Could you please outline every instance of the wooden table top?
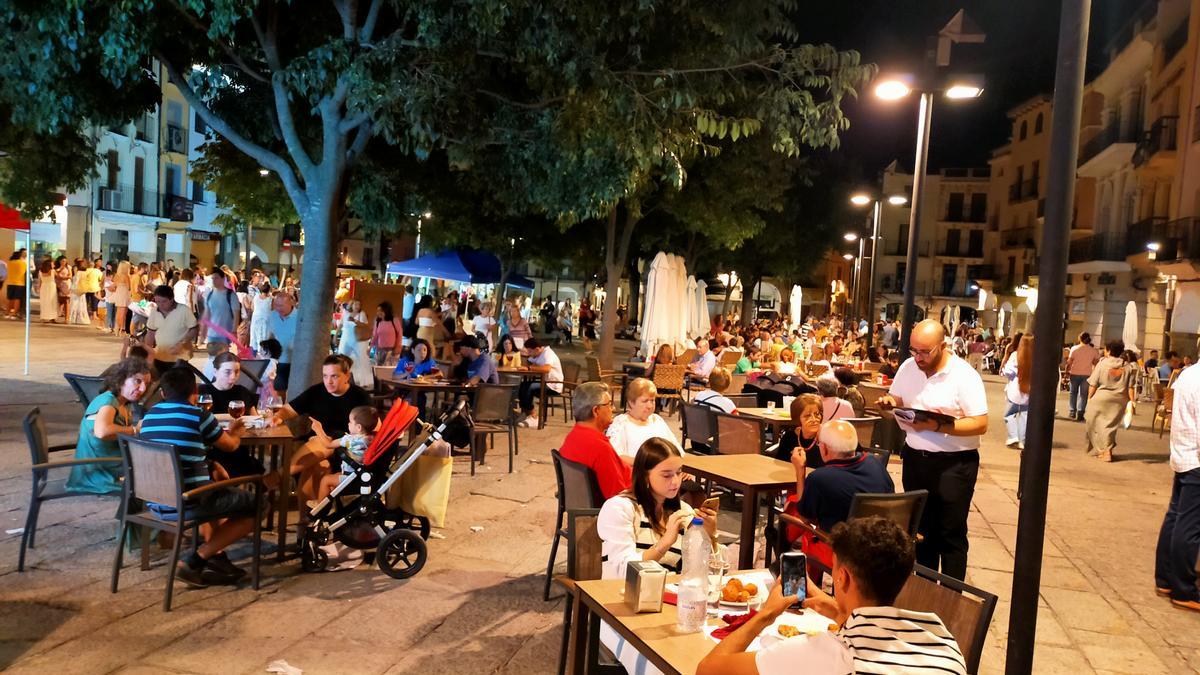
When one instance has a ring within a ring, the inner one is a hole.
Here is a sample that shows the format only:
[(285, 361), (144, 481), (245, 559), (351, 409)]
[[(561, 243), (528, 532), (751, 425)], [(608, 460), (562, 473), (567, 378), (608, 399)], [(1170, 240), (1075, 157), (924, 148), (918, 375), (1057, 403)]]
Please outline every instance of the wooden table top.
[(778, 425), (786, 427), (793, 427), (798, 425), (798, 422), (794, 422), (791, 417), (789, 409), (783, 408), (777, 408), (772, 411), (766, 408), (738, 408), (738, 414), (763, 420)]
[(683, 468), (689, 472), (737, 486), (767, 489), (784, 489), (795, 486), (796, 481), (795, 469), (790, 463), (763, 455), (749, 454), (725, 455), (707, 455), (689, 454), (684, 457)]
[(431, 379), (403, 379), (379, 378), (380, 381), (386, 385), (404, 389), (421, 390), (458, 391), (471, 389), (477, 387), (477, 385), (464, 382), (460, 382), (456, 383), (445, 380)]
[[(269, 426), (262, 428), (245, 428), (241, 437), (244, 442), (257, 440), (266, 441), (293, 440), (306, 434), (310, 428), (307, 421), (298, 420), (294, 422), (290, 422), (276, 426)], [(213, 416), (220, 422), (225, 423), (231, 422), (233, 418), (227, 414), (217, 414)], [(245, 416), (241, 419), (248, 419), (250, 416)]]

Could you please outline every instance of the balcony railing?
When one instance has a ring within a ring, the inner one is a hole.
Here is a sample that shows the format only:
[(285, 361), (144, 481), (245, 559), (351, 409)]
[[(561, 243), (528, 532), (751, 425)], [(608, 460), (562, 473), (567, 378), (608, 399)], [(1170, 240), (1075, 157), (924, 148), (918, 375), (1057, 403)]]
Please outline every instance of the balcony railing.
[(1110, 146), (1116, 143), (1133, 143), (1138, 141), (1136, 134), (1132, 132), (1122, 130), (1120, 120), (1115, 120), (1107, 126), (1080, 148), (1077, 165), (1081, 166)]
[[(907, 241), (898, 241), (887, 246), (885, 250), (885, 255), (902, 257), (907, 255), (908, 247)], [(929, 256), (929, 242), (925, 241), (918, 244), (917, 252), (918, 256)]]
[(939, 247), (937, 255), (947, 257), (972, 258), (983, 258), (984, 256), (982, 245), (973, 248), (969, 246), (969, 242), (960, 242), (955, 246), (951, 246), (945, 241)]
[(185, 222), (192, 220), (193, 202), (183, 196), (165, 194), (128, 185), (118, 185), (114, 187), (102, 187), (97, 190), (97, 210), (110, 211), (162, 218)]
[(1127, 239), (1126, 233), (1105, 233), (1072, 240), (1069, 247), (1069, 263), (1073, 264), (1094, 261), (1124, 261), (1126, 257)]
[(1181, 260), (1200, 260), (1200, 218), (1184, 218), (1171, 221), (1157, 218), (1155, 223), (1143, 225), (1139, 223), (1131, 227), (1128, 236), (1127, 249), (1133, 254), (1149, 251), (1151, 245), (1156, 245), (1157, 249), (1154, 254), (1155, 260), (1159, 262), (1173, 262)]
[(1177, 147), (1178, 116), (1163, 116), (1154, 122), (1139, 142), (1132, 159), (1134, 166), (1140, 166), (1151, 159), (1155, 155), (1160, 152), (1175, 151)]
[(1037, 235), (1035, 227), (1022, 227), (1000, 231), (1001, 242), (1000, 243), (1002, 248), (1034, 248), (1037, 244)]
[(1018, 182), (1011, 185), (1009, 189), (1009, 203), (1015, 203), (1020, 202), (1039, 197), (1039, 180), (1037, 176), (1031, 179)]
[(166, 136), (164, 140), (164, 147), (166, 151), (170, 152), (186, 154), (188, 149), (188, 128), (173, 124), (166, 124)]

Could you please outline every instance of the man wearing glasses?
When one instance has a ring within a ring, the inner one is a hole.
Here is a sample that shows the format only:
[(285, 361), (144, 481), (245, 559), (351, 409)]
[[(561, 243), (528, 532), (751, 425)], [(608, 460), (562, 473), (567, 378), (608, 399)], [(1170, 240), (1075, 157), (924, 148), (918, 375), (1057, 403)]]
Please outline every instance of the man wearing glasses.
[(905, 491), (925, 489), (929, 491), (929, 498), (918, 527), (924, 539), (917, 544), (917, 561), (925, 566), (961, 580), (965, 578), (968, 550), (967, 519), (979, 468), (979, 443), (988, 426), (988, 411), (986, 395), (980, 375), (964, 360), (954, 355), (945, 344), (946, 333), (942, 325), (935, 320), (925, 320), (914, 326), (911, 336), (911, 358), (901, 364), (888, 393), (878, 401), (882, 408), (904, 407), (945, 414), (955, 419), (951, 423), (919, 418), (910, 424), (896, 420), (906, 433), (902, 477)]
[(622, 462), (605, 433), (613, 420), (611, 391), (607, 384), (599, 382), (588, 382), (579, 385), (573, 393), (572, 404), (575, 425), (564, 439), (559, 452), (563, 459), (585, 465), (595, 473), (598, 486), (604, 498), (607, 499), (629, 488), (631, 480), (631, 468)]

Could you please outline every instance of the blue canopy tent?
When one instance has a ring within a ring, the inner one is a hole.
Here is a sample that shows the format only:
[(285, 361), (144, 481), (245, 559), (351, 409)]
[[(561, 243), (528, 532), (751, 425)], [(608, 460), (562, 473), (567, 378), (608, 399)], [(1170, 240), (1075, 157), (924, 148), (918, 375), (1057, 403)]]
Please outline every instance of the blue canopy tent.
[[(461, 249), (428, 254), (410, 260), (388, 263), (387, 275), (423, 277), (474, 284), (495, 284), (501, 281), (500, 262), (494, 254), (482, 250)], [(530, 289), (534, 289), (534, 282), (526, 277), (516, 274), (510, 274), (507, 280), (507, 285)]]

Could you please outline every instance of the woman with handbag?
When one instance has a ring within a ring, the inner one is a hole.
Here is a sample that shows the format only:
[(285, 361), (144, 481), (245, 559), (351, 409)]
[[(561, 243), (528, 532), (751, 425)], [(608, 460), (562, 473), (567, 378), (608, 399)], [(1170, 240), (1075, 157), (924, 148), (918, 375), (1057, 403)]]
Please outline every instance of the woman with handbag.
[(352, 364), (351, 372), (354, 383), (363, 388), (372, 388), (374, 383), (372, 367), (368, 352), (372, 333), (372, 329), (365, 314), (362, 310), (361, 301), (353, 300), (344, 306), (343, 314), (340, 321), (341, 333), (337, 353), (350, 357)]
[(392, 356), (397, 350), (402, 340), (402, 330), (401, 323), (395, 316), (392, 304), (386, 300), (378, 305), (372, 334), (370, 340), (370, 345), (374, 350), (373, 363), (379, 366), (388, 365)]

